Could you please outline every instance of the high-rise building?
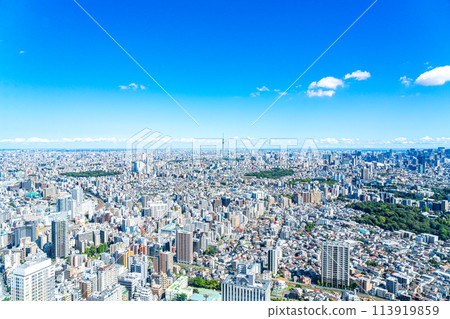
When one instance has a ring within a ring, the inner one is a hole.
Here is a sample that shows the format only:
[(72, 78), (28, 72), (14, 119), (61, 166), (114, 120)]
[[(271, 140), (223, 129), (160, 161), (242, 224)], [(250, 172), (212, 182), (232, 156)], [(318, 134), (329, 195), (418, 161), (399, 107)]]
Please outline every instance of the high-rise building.
[(90, 301), (124, 301), (128, 300), (128, 294), (129, 296), (127, 289), (123, 286), (116, 283), (99, 292), (95, 292), (88, 296), (87, 300)]
[(350, 282), (349, 266), (350, 262), (350, 250), (349, 246), (345, 244), (333, 243), (325, 242), (322, 247), (321, 258), (321, 276), (322, 284), (328, 284), (334, 286), (334, 287), (349, 286)]
[(389, 292), (395, 294), (398, 292), (398, 279), (395, 277), (390, 277), (386, 279), (386, 288), (388, 291)]
[(109, 230), (107, 229), (101, 229), (100, 232), (100, 239), (101, 243), (108, 243), (109, 237)]
[(84, 196), (83, 189), (78, 187), (79, 188), (74, 188), (71, 193), (72, 197), (76, 202), (78, 206), (82, 204)]
[(239, 264), (237, 267), (237, 275), (228, 275), (221, 285), (222, 301), (270, 301), (270, 294), (271, 280), (266, 280), (256, 279), (257, 268), (256, 264)]
[(34, 222), (26, 222), (24, 226), (15, 228), (14, 231), (14, 245), (17, 246), (19, 245), (22, 238), (29, 237), (33, 243), (36, 239), (36, 226)]
[(56, 203), (56, 208), (57, 212), (64, 212), (68, 211), (72, 209), (71, 204), (71, 197), (69, 196), (64, 196), (66, 197), (57, 198)]
[(52, 221), (52, 227), (51, 232), (52, 236), (51, 257), (54, 258), (66, 258), (69, 252), (68, 233), (68, 221), (65, 219), (59, 219)]
[(278, 271), (279, 264), (279, 260), (281, 256), (281, 249), (278, 247), (274, 247), (268, 250), (268, 267), (271, 272), (276, 275)]
[(369, 169), (367, 168), (363, 168), (361, 172), (361, 179), (365, 181), (369, 180)]
[(129, 273), (125, 275), (118, 278), (118, 283), (122, 286), (126, 288), (128, 292), (128, 299), (131, 300), (135, 291), (138, 286), (140, 286), (141, 278), (140, 274), (136, 273)]
[(148, 275), (148, 257), (145, 255), (140, 254), (142, 255), (137, 255), (131, 256), (130, 271), (132, 273), (139, 273), (141, 277), (141, 281), (144, 285), (147, 281)]
[(158, 260), (159, 264), (159, 272), (160, 272), (164, 273), (173, 272), (173, 254), (170, 252), (166, 252), (160, 251)]
[(179, 263), (183, 263), (190, 264), (193, 262), (193, 234), (192, 232), (182, 231), (178, 230), (176, 234), (176, 254), (177, 260)]
[(81, 298), (83, 299), (87, 299), (89, 295), (91, 295), (93, 292), (94, 291), (92, 281), (86, 280), (80, 280), (79, 283), (79, 288), (81, 291)]
[(55, 268), (50, 259), (43, 254), (35, 256), (32, 260), (28, 261), (21, 265), (16, 267), (11, 279), (11, 299), (14, 301), (50, 301), (54, 300), (55, 282)]
[(97, 289), (100, 293), (101, 292), (107, 288), (108, 286), (113, 285), (118, 282), (117, 279), (117, 270), (115, 265), (114, 264), (110, 264), (99, 268), (97, 272), (97, 276), (98, 280), (97, 285)]

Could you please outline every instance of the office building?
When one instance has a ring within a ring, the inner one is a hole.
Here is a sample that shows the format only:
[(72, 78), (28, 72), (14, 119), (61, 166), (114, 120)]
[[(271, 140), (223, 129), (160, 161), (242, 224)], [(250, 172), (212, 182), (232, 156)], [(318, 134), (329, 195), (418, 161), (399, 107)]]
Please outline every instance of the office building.
[(97, 290), (101, 292), (101, 291), (105, 290), (108, 286), (113, 285), (118, 282), (117, 279), (118, 276), (116, 267), (114, 264), (111, 264), (98, 268), (97, 275)]
[(350, 255), (349, 246), (342, 244), (325, 242), (322, 247), (321, 260), (321, 278), (322, 284), (327, 284), (336, 287), (349, 286), (350, 282), (349, 268), (350, 260)]
[(84, 196), (83, 189), (79, 188), (74, 188), (71, 193), (72, 197), (72, 198), (76, 203), (77, 206), (80, 206), (83, 202)]
[(136, 273), (140, 274), (142, 284), (143, 284), (147, 282), (148, 274), (148, 257), (145, 255), (140, 254), (142, 255), (137, 255), (131, 256), (130, 271), (132, 273)]
[(128, 292), (128, 299), (131, 300), (135, 291), (138, 286), (141, 286), (141, 278), (140, 274), (136, 273), (129, 273), (125, 275), (118, 278), (118, 282), (121, 286), (125, 287)]
[(88, 301), (125, 301), (129, 300), (128, 297), (128, 293), (127, 289), (123, 286), (117, 283), (108, 287), (100, 292), (96, 292), (91, 294), (87, 298)]
[(236, 275), (228, 275), (221, 285), (222, 301), (270, 301), (270, 295), (271, 281), (269, 280), (256, 279), (256, 275), (258, 272), (258, 268), (256, 264), (251, 263), (251, 264), (242, 263), (237, 265), (237, 270)]
[(52, 221), (52, 227), (51, 232), (52, 236), (51, 257), (54, 258), (66, 258), (69, 253), (68, 230), (68, 221), (64, 219), (60, 219)]
[(181, 231), (177, 231), (176, 236), (176, 252), (177, 262), (182, 263), (191, 264), (193, 261), (193, 233), (191, 232)]
[(35, 256), (32, 260), (26, 262), (23, 264), (16, 267), (11, 279), (11, 299), (14, 301), (50, 301), (54, 300), (55, 280), (55, 268), (50, 259), (43, 254)]
[(397, 294), (398, 290), (398, 279), (394, 277), (390, 277), (386, 279), (386, 288), (390, 293)]
[(166, 252), (160, 251), (159, 256), (157, 259), (157, 265), (155, 265), (154, 264), (155, 272), (160, 273), (164, 273), (173, 272), (173, 254), (169, 252)]
[(274, 247), (268, 250), (268, 267), (272, 274), (276, 275), (278, 271), (279, 264), (279, 260), (281, 256), (281, 249), (278, 247)]
[(26, 237), (30, 238), (32, 242), (36, 241), (36, 226), (34, 222), (26, 222), (24, 226), (18, 227), (14, 229), (14, 246), (19, 246), (20, 242), (21, 239)]
[(66, 197), (57, 198), (56, 202), (56, 206), (57, 212), (64, 212), (69, 211), (72, 209), (72, 205), (71, 198), (70, 196), (64, 196)]

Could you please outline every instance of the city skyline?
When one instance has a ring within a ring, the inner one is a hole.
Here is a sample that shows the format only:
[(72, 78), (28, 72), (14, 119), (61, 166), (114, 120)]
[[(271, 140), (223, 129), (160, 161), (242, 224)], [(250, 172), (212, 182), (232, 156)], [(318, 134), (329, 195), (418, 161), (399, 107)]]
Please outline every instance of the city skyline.
[[(0, 34), (0, 57), (4, 62), (0, 69), (0, 149), (57, 148), (124, 148), (128, 138), (147, 127), (171, 136), (178, 147), (188, 147), (192, 138), (250, 137), (255, 139), (274, 137), (315, 139), (319, 148), (356, 148), (395, 149), (449, 147), (450, 135), (445, 125), (439, 125), (440, 118), (449, 118), (450, 45), (444, 40), (450, 23), (446, 18), (450, 3), (440, 0), (428, 5), (415, 0), (404, 6), (395, 3), (370, 1), (337, 3), (325, 0), (316, 3), (276, 2), (209, 4), (199, 1), (189, 4), (181, 2), (148, 4), (144, 2), (124, 3), (115, 0), (108, 6), (82, 1), (50, 2), (30, 5), (17, 1), (5, 4), (0, 16), (2, 29), (16, 31)], [(96, 20), (172, 97), (174, 101), (126, 55), (91, 18)], [(307, 69), (336, 39), (340, 40), (307, 71)], [(306, 70), (305, 75), (277, 101), (278, 97)], [(353, 22), (352, 28), (338, 39)]]

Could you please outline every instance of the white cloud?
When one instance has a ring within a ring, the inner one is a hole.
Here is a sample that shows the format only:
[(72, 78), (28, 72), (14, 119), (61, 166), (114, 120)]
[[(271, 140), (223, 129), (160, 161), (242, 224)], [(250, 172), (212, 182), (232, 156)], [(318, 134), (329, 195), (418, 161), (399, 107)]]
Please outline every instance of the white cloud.
[(409, 78), (406, 76), (402, 76), (400, 79), (401, 83), (408, 87), (409, 85), (410, 87), (410, 85), (413, 80), (414, 79)]
[(429, 143), (433, 141), (433, 138), (429, 137), (430, 136), (426, 136), (421, 138), (420, 137), (420, 142), (425, 143)]
[(120, 141), (120, 140), (114, 137), (110, 138), (101, 137), (99, 138), (94, 138), (88, 137), (82, 138), (76, 137), (78, 138), (64, 138), (60, 141), (63, 142), (105, 142), (115, 142), (113, 143)]
[(1, 143), (49, 143), (54, 142), (56, 141), (42, 138), (35, 137), (32, 137), (30, 138), (20, 138), (6, 139), (0, 140)]
[(308, 97), (332, 97), (335, 93), (335, 91), (333, 90), (325, 90), (319, 89), (317, 90), (308, 90), (307, 93)]
[(359, 81), (368, 79), (371, 75), (368, 71), (364, 71), (358, 70), (351, 73), (346, 74), (344, 78), (344, 79), (348, 79), (353, 78)]
[(46, 139), (36, 137), (32, 137), (28, 139), (27, 138), (27, 142), (32, 143), (46, 143), (53, 142), (52, 140)]
[(257, 87), (257, 90), (261, 92), (264, 91), (271, 91), (265, 86), (264, 86), (260, 88)]
[(346, 138), (342, 138), (340, 139), (343, 143), (348, 144), (354, 144), (354, 140), (352, 139)]
[(319, 143), (326, 144), (337, 144), (339, 143), (338, 139), (334, 138), (332, 138), (328, 137), (328, 138), (321, 139), (320, 138)]
[(389, 142), (391, 143), (398, 144), (413, 144), (414, 142), (407, 139), (408, 138), (402, 137), (398, 137)]
[(437, 67), (420, 75), (416, 80), (415, 83), (420, 85), (427, 86), (436, 86), (445, 84), (445, 83), (450, 81), (450, 65), (449, 65), (441, 67)]
[(450, 143), (450, 138), (448, 137), (439, 137), (441, 138), (436, 138), (436, 142), (441, 143)]
[(255, 97), (260, 96), (260, 92), (256, 92), (254, 93), (250, 93), (251, 98), (252, 97)]
[(24, 54), (26, 52), (22, 50), (18, 52), (20, 53), (18, 54)]
[(0, 140), (1, 143), (21, 143), (26, 142), (26, 139), (22, 138), (16, 138), (12, 139), (4, 139)]
[(330, 77), (325, 77), (320, 80), (317, 82), (315, 81), (310, 84), (309, 89), (323, 88), (327, 89), (331, 89), (335, 90), (337, 87), (341, 86), (343, 87), (344, 86), (344, 82), (340, 79), (339, 79), (329, 76)]
[(146, 90), (147, 88), (147, 87), (143, 85), (139, 85), (135, 83), (131, 83), (128, 85), (119, 85), (118, 87), (122, 90), (126, 90), (130, 89), (135, 90), (141, 89), (139, 90)]

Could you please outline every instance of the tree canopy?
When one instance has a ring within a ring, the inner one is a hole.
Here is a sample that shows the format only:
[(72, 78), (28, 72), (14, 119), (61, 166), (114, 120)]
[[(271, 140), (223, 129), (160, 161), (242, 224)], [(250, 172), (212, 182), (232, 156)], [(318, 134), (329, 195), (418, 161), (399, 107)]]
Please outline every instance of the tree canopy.
[(245, 176), (251, 176), (259, 178), (263, 178), (276, 179), (287, 176), (293, 175), (294, 171), (290, 169), (271, 169), (273, 170), (269, 170), (252, 173), (246, 173)]
[(450, 238), (450, 222), (447, 216), (435, 219), (432, 219), (422, 214), (419, 208), (412, 207), (403, 205), (380, 202), (359, 202), (348, 205), (347, 207), (362, 211), (367, 213), (354, 219), (359, 223), (376, 226), (391, 231), (401, 230), (410, 231), (416, 233), (427, 233), (439, 236), (441, 240), (446, 240)]
[(95, 171), (73, 172), (69, 172), (61, 173), (61, 175), (69, 177), (78, 177), (76, 178), (83, 177), (94, 177), (113, 176), (122, 174), (119, 172), (110, 172), (97, 170)]

